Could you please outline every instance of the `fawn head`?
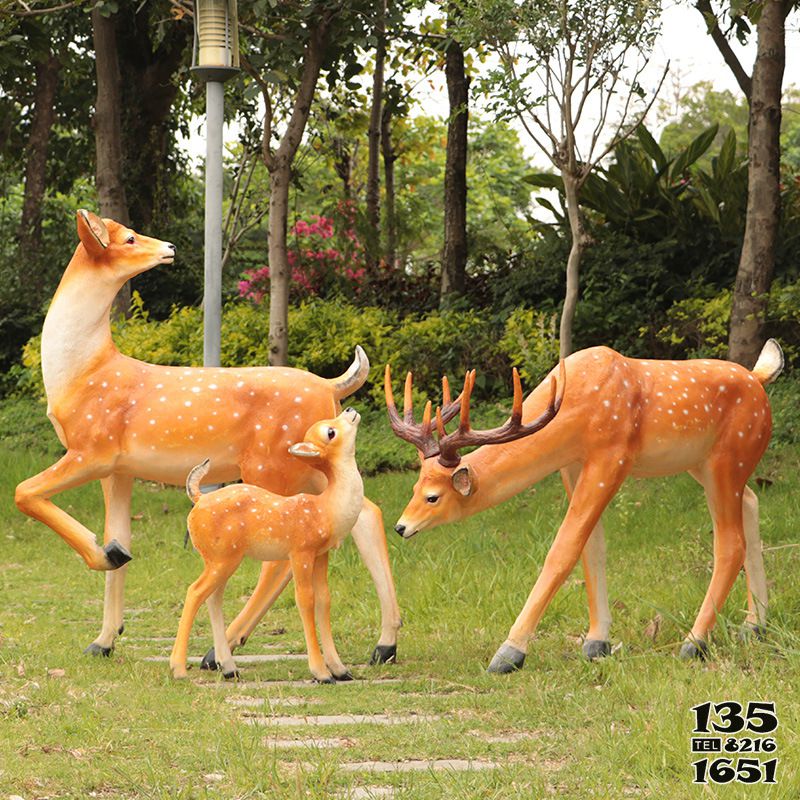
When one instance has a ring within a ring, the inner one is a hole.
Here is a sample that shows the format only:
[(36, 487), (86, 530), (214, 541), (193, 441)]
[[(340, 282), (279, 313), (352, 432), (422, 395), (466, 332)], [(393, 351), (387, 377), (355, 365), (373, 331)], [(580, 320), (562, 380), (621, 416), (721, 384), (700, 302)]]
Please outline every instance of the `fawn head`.
[(109, 219), (102, 219), (91, 212), (82, 209), (77, 212), (77, 229), (81, 244), (91, 265), (114, 281), (125, 281), (158, 265), (173, 263), (176, 251), (175, 245), (139, 234), (128, 227)]
[(311, 426), (306, 433), (303, 441), (289, 447), (289, 453), (308, 462), (312, 466), (323, 470), (330, 465), (354, 458), (355, 454), (356, 435), (361, 417), (354, 409), (348, 407), (334, 419), (320, 421)]
[[(475, 384), (475, 370), (466, 373), (462, 394), (451, 403), (448, 379), (443, 378), (443, 406), (436, 409), (436, 433), (433, 429), (430, 400), (426, 404), (421, 425), (414, 422), (412, 403), (412, 376), (409, 372), (406, 379), (403, 418), (396, 411), (391, 383), (391, 371), (387, 364), (385, 375), (385, 395), (390, 424), (395, 434), (417, 447), (421, 463), (420, 475), (413, 489), (413, 494), (394, 529), (404, 538), (410, 538), (420, 531), (462, 518), (472, 513), (472, 500), (478, 489), (478, 478), (472, 466), (462, 461), (458, 451), (465, 447), (507, 443), (535, 433), (554, 420), (562, 403), (565, 385), (565, 370), (563, 360), (560, 365), (560, 391), (557, 397), (557, 381), (553, 375), (550, 382), (550, 401), (545, 411), (534, 420), (522, 424), (522, 389), (517, 369), (513, 370), (514, 397), (511, 418), (504, 424), (491, 430), (477, 431), (470, 427), (470, 397)], [(448, 434), (444, 426), (459, 413), (459, 427)]]

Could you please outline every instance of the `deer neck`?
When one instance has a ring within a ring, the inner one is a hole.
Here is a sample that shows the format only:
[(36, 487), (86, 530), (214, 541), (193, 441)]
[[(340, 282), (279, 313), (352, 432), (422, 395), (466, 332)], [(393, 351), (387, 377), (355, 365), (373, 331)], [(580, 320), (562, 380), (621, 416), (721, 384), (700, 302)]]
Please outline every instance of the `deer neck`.
[(102, 360), (109, 357), (114, 350), (110, 326), (110, 308), (121, 286), (116, 282), (109, 282), (105, 276), (98, 274), (87, 275), (73, 260), (64, 275), (47, 313), (42, 331), (41, 348), (42, 373), (49, 404), (57, 402), (69, 389), (71, 383)]
[(495, 506), (516, 495), (574, 460), (573, 450), (564, 439), (548, 429), (535, 434), (530, 438), (499, 445), (484, 446), (463, 457), (462, 463), (472, 468), (478, 488), (465, 504), (469, 515)]
[(362, 509), (364, 496), (362, 479), (354, 459), (348, 459), (346, 463), (326, 464), (324, 470), (328, 483), (324, 495), (324, 499), (332, 522), (334, 537), (339, 538), (346, 536), (352, 529)]

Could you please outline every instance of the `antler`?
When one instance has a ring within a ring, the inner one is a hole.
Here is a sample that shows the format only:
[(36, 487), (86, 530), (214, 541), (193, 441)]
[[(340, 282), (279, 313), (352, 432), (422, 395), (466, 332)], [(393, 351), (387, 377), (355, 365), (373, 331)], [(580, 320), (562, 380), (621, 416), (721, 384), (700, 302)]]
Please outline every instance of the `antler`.
[(549, 405), (542, 414), (534, 420), (526, 424), (522, 425), (522, 388), (517, 368), (513, 369), (514, 398), (511, 417), (503, 426), (483, 431), (475, 431), (471, 429), (469, 420), (470, 408), (470, 399), (475, 380), (474, 375), (467, 374), (462, 395), (459, 428), (448, 435), (445, 430), (445, 417), (437, 410), (437, 426), (439, 437), (439, 463), (446, 467), (456, 467), (461, 459), (458, 450), (464, 447), (509, 442), (532, 434), (540, 430), (550, 423), (557, 414), (562, 402), (565, 386), (565, 368), (563, 358), (560, 362), (560, 393), (556, 397), (557, 383), (555, 376), (551, 376), (551, 391)]
[[(412, 389), (413, 379), (411, 371), (407, 373), (404, 392), (403, 417), (399, 416), (395, 404), (392, 386), (390, 367), (387, 363), (385, 370), (384, 390), (390, 425), (397, 436), (415, 445), (426, 458), (439, 454), (439, 445), (434, 435), (431, 422), (431, 401), (426, 403), (421, 424), (414, 423)], [(442, 379), (443, 407), (437, 410), (437, 418), (441, 417), (445, 423), (453, 419), (462, 407), (463, 392), (452, 402), (448, 379), (445, 375)], [(466, 376), (471, 374), (474, 383), (474, 370)]]

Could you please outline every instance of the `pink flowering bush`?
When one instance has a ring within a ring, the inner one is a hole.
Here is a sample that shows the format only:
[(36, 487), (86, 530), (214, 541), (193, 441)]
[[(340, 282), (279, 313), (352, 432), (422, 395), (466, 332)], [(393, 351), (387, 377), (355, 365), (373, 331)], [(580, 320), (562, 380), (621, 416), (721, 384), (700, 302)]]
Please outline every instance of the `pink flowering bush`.
[[(351, 200), (338, 203), (334, 218), (313, 214), (307, 219), (298, 219), (289, 232), (287, 259), (291, 271), (290, 300), (296, 301), (315, 296), (327, 296), (338, 294), (354, 300), (360, 293), (366, 276), (364, 248), (355, 231), (355, 207)], [(239, 295), (259, 304), (269, 292), (270, 267), (265, 266), (258, 269), (247, 270), (239, 284)]]

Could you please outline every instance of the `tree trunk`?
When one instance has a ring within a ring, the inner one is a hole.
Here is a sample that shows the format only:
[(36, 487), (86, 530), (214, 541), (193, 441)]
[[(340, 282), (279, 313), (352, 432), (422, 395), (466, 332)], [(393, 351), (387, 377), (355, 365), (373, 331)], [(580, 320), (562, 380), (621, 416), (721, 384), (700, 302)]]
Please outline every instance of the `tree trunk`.
[(283, 158), (280, 163), (276, 163), (270, 175), (269, 224), (269, 241), (268, 246), (270, 273), (269, 363), (273, 366), (283, 366), (288, 364), (288, 310), (290, 273), (287, 251), (287, 226), (290, 173), (290, 163)]
[(386, 49), (385, 24), (387, 0), (382, 0), (375, 25), (376, 48), (372, 95), (372, 102), (368, 136), (369, 149), (368, 158), (368, 169), (366, 193), (366, 211), (368, 227), (367, 251), (369, 267), (376, 267), (379, 259), (380, 245), (380, 176), (381, 130), (385, 53)]
[(572, 353), (573, 347), (572, 331), (574, 317), (578, 299), (579, 287), (580, 266), (585, 243), (585, 233), (579, 204), (578, 183), (574, 176), (562, 169), (562, 179), (564, 184), (566, 201), (571, 237), (571, 246), (566, 269), (566, 285), (565, 298), (560, 323), (560, 358), (565, 358)]
[(467, 251), (466, 211), (467, 195), (466, 167), (467, 163), (468, 105), (468, 80), (465, 73), (463, 48), (452, 38), (447, 47), (445, 59), (445, 69), (449, 103), (449, 113), (444, 194), (444, 246), (442, 260), (440, 299), (440, 307), (447, 307), (455, 297), (463, 294), (465, 286)]
[[(130, 224), (122, 164), (122, 149), (120, 75), (116, 39), (115, 21), (113, 17), (104, 17), (97, 8), (92, 8), (92, 17), (97, 87), (95, 114), (93, 123), (96, 149), (96, 185), (98, 196), (100, 215), (114, 220), (124, 225)], [(131, 295), (129, 283), (126, 283), (117, 296), (112, 307), (112, 314), (126, 315), (129, 311)]]
[(753, 366), (764, 342), (764, 329), (768, 295), (772, 279), (781, 211), (780, 190), (780, 153), (781, 97), (785, 59), (784, 4), (779, 0), (766, 0), (758, 26), (757, 56), (753, 71), (750, 105), (748, 159), (748, 197), (745, 232), (733, 297), (729, 343), (729, 358), (749, 368)]
[(278, 147), (274, 154), (269, 148), (271, 115), (265, 115), (264, 147), (264, 159), (270, 174), (269, 256), (270, 276), (270, 308), (269, 333), (270, 365), (281, 366), (288, 364), (288, 305), (290, 276), (287, 251), (288, 197), (292, 163), (302, 138), (309, 115), (329, 34), (330, 17), (324, 16), (311, 33), (305, 49), (301, 78), (294, 101), (291, 115)]
[(394, 150), (391, 138), (391, 123), (392, 113), (390, 105), (384, 105), (381, 121), (381, 146), (384, 168), (385, 196), (385, 227), (386, 231), (385, 248), (385, 262), (389, 268), (394, 269), (397, 261), (396, 248), (396, 196), (394, 166), (397, 156)]
[(31, 262), (35, 261), (35, 256), (40, 246), (42, 222), (42, 206), (46, 188), (47, 156), (51, 132), (55, 118), (54, 103), (61, 65), (59, 60), (54, 54), (49, 54), (36, 64), (36, 83), (33, 101), (33, 112), (29, 136), (26, 149), (27, 154), (23, 206), (18, 235), (20, 255)]

